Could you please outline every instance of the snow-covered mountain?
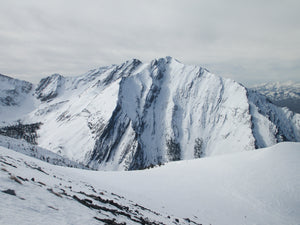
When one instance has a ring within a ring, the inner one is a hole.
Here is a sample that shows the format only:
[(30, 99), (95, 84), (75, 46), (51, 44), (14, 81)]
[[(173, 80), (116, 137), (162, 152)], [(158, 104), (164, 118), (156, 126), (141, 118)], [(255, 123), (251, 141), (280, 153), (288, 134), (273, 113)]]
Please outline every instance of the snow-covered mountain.
[(250, 151), (213, 157), (169, 163), (163, 166), (145, 170), (133, 171), (117, 171), (109, 172), (84, 170), (51, 165), (0, 146), (0, 224), (133, 224), (188, 224), (192, 225), (199, 224), (207, 225), (211, 224), (226, 225), (230, 224), (259, 225), (270, 224), (274, 225), (291, 224), (298, 224), (300, 219), (300, 209), (299, 172), (300, 143), (281, 143), (266, 149), (258, 151)]
[(266, 96), (275, 104), (282, 107), (287, 107), (293, 111), (299, 113), (300, 113), (300, 83), (296, 83), (289, 81), (288, 82), (280, 83), (279, 82), (273, 83), (269, 83), (253, 86), (251, 90), (255, 90), (261, 93)]
[(7, 76), (0, 74), (0, 105), (3, 106), (13, 106), (18, 105), (24, 100), (26, 95), (31, 91), (33, 85), (29, 82), (23, 81), (16, 79), (11, 78)]
[[(16, 106), (19, 112), (23, 112), (22, 116), (18, 115), (13, 118), (24, 124), (43, 123), (37, 131), (38, 136), (37, 143), (42, 147), (97, 169), (112, 170), (128, 170), (145, 168), (171, 161), (196, 158), (249, 150), (269, 146), (282, 141), (300, 141), (300, 115), (274, 105), (263, 96), (246, 88), (233, 80), (221, 78), (198, 66), (185, 65), (170, 57), (166, 57), (146, 63), (133, 59), (122, 64), (99, 68), (77, 77), (65, 77), (55, 74), (42, 80), (29, 94), (24, 94), (27, 100)], [(7, 120), (5, 116), (12, 106), (4, 106), (0, 115), (6, 126), (12, 123), (12, 117)]]

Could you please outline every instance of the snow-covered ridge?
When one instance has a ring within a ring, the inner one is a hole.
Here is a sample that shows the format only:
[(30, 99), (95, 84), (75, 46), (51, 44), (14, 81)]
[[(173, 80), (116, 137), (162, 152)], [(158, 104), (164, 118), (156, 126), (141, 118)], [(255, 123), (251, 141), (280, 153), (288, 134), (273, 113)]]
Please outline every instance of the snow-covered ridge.
[(23, 124), (28, 124), (42, 122), (43, 124), (38, 131), (38, 145), (75, 161), (87, 164), (96, 169), (111, 170), (125, 170), (140, 169), (170, 161), (190, 159), (250, 150), (273, 145), (282, 141), (300, 141), (300, 116), (286, 109), (277, 107), (268, 101), (265, 97), (247, 89), (235, 81), (212, 74), (204, 68), (192, 65), (185, 65), (170, 57), (153, 60), (149, 63), (143, 63), (136, 59), (130, 60), (120, 65), (113, 65), (93, 70), (77, 77), (65, 77), (56, 74), (42, 80), (35, 90), (28, 98), (33, 102), (34, 107), (14, 119), (20, 119)]
[(260, 92), (265, 95), (268, 95), (276, 97), (279, 100), (287, 98), (291, 98), (295, 97), (296, 98), (300, 98), (300, 83), (296, 83), (291, 81), (287, 81), (287, 82), (280, 83), (280, 82), (271, 83), (267, 83), (253, 86), (252, 89), (254, 89)]
[(49, 101), (54, 98), (58, 95), (61, 88), (65, 81), (64, 77), (58, 74), (54, 74), (49, 77), (44, 78), (41, 80), (36, 88), (35, 93), (38, 96), (36, 97), (42, 101)]
[(19, 105), (20, 103), (31, 90), (33, 85), (29, 82), (11, 78), (7, 76), (0, 74), (0, 106), (12, 106)]

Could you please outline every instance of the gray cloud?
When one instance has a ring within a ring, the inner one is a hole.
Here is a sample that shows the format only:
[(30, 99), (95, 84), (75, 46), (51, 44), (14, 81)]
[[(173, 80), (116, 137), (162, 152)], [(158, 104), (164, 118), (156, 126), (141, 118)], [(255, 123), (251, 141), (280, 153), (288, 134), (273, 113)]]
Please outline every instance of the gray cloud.
[(261, 82), (291, 80), (300, 82), (300, 17), (298, 11), (300, 2), (291, 0), (281, 1), (257, 1), (216, 0), (209, 1), (189, 0), (185, 1), (173, 0), (154, 0), (150, 1), (134, 0), (113, 0), (109, 1), (91, 0), (44, 1), (30, 0), (25, 1), (9, 0), (0, 0), (0, 73), (31, 81), (36, 82), (42, 77), (58, 72), (64, 75), (78, 75), (93, 68), (114, 63), (117, 64), (131, 58), (137, 58), (147, 62), (155, 58), (171, 55), (186, 64), (194, 64), (206, 66), (209, 70), (218, 74), (235, 79), (247, 85)]

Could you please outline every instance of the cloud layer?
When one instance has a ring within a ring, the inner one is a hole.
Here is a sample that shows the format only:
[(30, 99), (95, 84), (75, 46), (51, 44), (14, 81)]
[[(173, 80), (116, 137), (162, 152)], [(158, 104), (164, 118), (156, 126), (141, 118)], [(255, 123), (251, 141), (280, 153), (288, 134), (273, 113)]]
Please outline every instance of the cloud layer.
[(222, 1), (186, 0), (153, 0), (149, 1), (137, 0), (113, 0), (109, 1), (93, 0), (56, 0), (46, 1), (28, 0), (24, 1), (10, 0), (0, 0), (0, 73), (34, 82), (38, 82), (40, 78), (57, 72), (67, 76), (78, 75), (96, 67), (112, 64), (117, 64), (131, 58), (137, 58), (147, 63), (152, 59), (169, 55), (174, 57), (186, 64), (195, 64), (204, 66), (214, 73), (235, 79), (247, 85), (262, 82), (291, 80), (300, 82), (300, 15), (297, 11), (300, 7), (299, 1), (288, 0), (284, 1), (244, 1), (230, 0)]

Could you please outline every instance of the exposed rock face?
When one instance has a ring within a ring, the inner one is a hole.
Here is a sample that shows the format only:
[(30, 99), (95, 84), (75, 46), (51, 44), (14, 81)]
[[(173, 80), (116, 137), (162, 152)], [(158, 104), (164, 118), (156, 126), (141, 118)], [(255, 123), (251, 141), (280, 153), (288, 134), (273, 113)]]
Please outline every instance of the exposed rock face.
[(33, 98), (37, 101), (35, 109), (20, 118), (25, 123), (43, 122), (38, 132), (38, 145), (77, 161), (87, 163), (94, 168), (108, 170), (125, 170), (140, 169), (170, 161), (196, 158), (249, 150), (269, 146), (282, 141), (300, 141), (300, 115), (274, 105), (263, 96), (246, 88), (233, 80), (221, 78), (198, 66), (187, 66), (170, 57), (166, 57), (144, 64), (135, 59), (126, 62), (120, 65), (114, 65), (93, 70), (81, 76), (67, 78), (56, 74), (42, 80), (37, 87)]

